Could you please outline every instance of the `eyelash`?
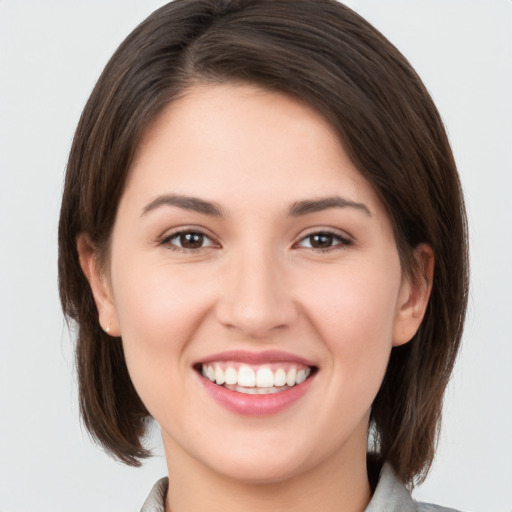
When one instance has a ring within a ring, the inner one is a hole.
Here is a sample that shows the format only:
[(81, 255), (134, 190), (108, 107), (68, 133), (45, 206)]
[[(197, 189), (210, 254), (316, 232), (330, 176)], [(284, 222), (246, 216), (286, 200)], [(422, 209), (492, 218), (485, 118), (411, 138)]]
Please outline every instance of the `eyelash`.
[[(317, 231), (314, 231), (301, 238), (295, 245), (300, 247), (303, 242), (309, 239), (310, 241), (310, 245), (306, 248), (319, 252), (324, 253), (352, 245), (352, 241), (336, 232), (328, 230), (321, 230)], [(331, 241), (337, 243), (334, 243), (328, 247), (322, 248), (318, 247), (316, 248), (311, 246), (311, 239), (316, 236), (316, 238), (321, 236), (331, 238)]]
[[(187, 253), (196, 252), (201, 250), (217, 246), (212, 238), (200, 230), (192, 229), (182, 229), (182, 230), (171, 233), (160, 241), (160, 245), (166, 245), (170, 250)], [(342, 236), (338, 233), (328, 230), (314, 231), (301, 238), (298, 242), (294, 244), (294, 247), (304, 247), (315, 252), (326, 253), (334, 250), (352, 245), (352, 241)], [(209, 245), (197, 247), (185, 247), (177, 245), (172, 241), (188, 235), (194, 235), (202, 238), (202, 241), (209, 240)], [(310, 240), (315, 237), (326, 237), (331, 239), (331, 242), (337, 242), (327, 247), (313, 247)], [(303, 246), (302, 243), (309, 239), (309, 246)]]
[[(174, 251), (187, 253), (196, 252), (206, 248), (213, 247), (216, 245), (209, 236), (200, 230), (196, 229), (182, 229), (172, 233), (165, 237), (160, 241), (160, 245), (166, 245), (169, 249)], [(210, 243), (205, 246), (190, 248), (184, 247), (175, 244), (171, 241), (187, 235), (196, 235), (200, 237), (204, 240), (208, 240)]]

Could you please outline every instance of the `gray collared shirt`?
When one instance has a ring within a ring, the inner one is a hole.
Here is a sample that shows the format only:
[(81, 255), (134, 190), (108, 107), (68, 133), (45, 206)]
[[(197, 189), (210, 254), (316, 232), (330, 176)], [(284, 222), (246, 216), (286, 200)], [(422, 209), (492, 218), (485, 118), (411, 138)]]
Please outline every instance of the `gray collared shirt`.
[[(391, 466), (385, 464), (381, 472), (378, 483), (372, 498), (364, 512), (457, 512), (457, 511), (431, 504), (421, 503), (414, 501), (409, 492), (396, 476)], [(165, 500), (168, 488), (168, 478), (162, 478), (155, 484), (141, 509), (141, 512), (165, 512)]]

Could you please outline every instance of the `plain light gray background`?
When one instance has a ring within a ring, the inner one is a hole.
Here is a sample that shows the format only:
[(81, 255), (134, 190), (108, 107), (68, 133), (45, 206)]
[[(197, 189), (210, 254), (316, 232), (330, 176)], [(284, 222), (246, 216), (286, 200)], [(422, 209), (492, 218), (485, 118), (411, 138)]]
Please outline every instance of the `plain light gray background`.
[[(96, 79), (111, 53), (135, 25), (163, 2), (154, 0), (0, 0), (0, 512), (19, 512), (36, 509), (42, 512), (137, 511), (154, 481), (166, 472), (157, 434), (152, 438), (158, 455), (139, 470), (120, 466), (91, 444), (78, 419), (72, 345), (61, 315), (57, 294), (56, 233), (62, 181), (67, 154), (79, 114)], [(466, 193), (471, 235), (472, 293), (463, 350), (446, 398), (444, 425), (437, 460), (426, 483), (415, 492), (418, 498), (473, 512), (510, 512), (512, 508), (512, 346), (510, 333), (512, 273), (511, 145), (512, 141), (512, 1), (506, 0), (353, 0), (348, 4), (368, 19), (398, 46), (424, 79), (446, 122)]]

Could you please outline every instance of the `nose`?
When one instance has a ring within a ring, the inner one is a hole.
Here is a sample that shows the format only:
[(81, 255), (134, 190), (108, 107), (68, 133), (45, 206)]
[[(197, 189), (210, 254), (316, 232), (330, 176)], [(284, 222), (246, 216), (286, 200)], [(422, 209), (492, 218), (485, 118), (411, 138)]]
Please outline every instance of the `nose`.
[(290, 287), (286, 280), (282, 265), (269, 254), (251, 252), (247, 257), (241, 256), (228, 264), (217, 304), (217, 320), (226, 327), (237, 330), (249, 338), (262, 339), (272, 336), (275, 331), (291, 326), (297, 318), (297, 309), (292, 296)]

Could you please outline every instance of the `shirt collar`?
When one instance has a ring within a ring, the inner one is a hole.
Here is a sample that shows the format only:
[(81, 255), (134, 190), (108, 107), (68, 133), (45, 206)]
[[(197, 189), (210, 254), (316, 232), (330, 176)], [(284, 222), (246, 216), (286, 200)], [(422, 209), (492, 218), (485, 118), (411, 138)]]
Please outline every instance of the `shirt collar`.
[[(384, 464), (379, 479), (377, 486), (370, 502), (364, 512), (416, 512), (416, 506), (409, 492), (397, 477), (389, 464)], [(165, 500), (168, 489), (168, 478), (166, 477), (159, 480), (153, 487), (142, 507), (141, 512), (165, 512)]]
[(377, 486), (370, 502), (364, 512), (416, 512), (416, 505), (409, 492), (404, 485), (398, 478), (390, 465), (386, 463), (382, 468)]

